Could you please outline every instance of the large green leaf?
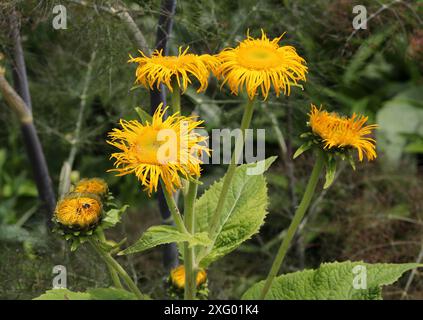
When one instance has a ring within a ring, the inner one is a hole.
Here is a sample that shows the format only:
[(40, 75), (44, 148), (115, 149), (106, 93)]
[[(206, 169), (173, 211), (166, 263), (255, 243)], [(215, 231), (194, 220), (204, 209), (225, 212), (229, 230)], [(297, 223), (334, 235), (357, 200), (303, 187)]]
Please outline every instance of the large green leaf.
[[(322, 263), (318, 269), (312, 270), (306, 270), (282, 275), (274, 279), (272, 286), (265, 299), (280, 300), (369, 300), (382, 299), (381, 290), (382, 286), (391, 284), (398, 280), (404, 272), (418, 267), (422, 267), (423, 265), (414, 263), (402, 264), (390, 264), (386, 263), (374, 264), (369, 264), (362, 262), (357, 262), (345, 261), (347, 262)], [(263, 280), (254, 285), (243, 295), (242, 299), (258, 299), (264, 284)]]
[(33, 299), (36, 300), (90, 300), (91, 298), (89, 293), (83, 292), (74, 292), (67, 289), (52, 289), (47, 291), (43, 294), (36, 298)]
[(90, 296), (91, 300), (138, 300), (134, 293), (121, 289), (111, 287), (109, 288), (98, 288), (90, 289), (87, 291)]
[[(225, 204), (220, 217), (220, 221), (217, 236), (215, 237), (213, 246), (206, 251), (198, 250), (201, 254), (199, 261), (201, 267), (206, 267), (212, 262), (234, 250), (242, 243), (258, 232), (265, 219), (268, 200), (266, 181), (263, 174), (277, 157), (272, 157), (256, 163), (243, 165), (237, 167), (231, 184), (227, 192)], [(223, 178), (211, 186), (195, 203), (196, 223), (196, 231), (201, 232), (205, 232), (209, 231), (211, 218), (214, 214), (220, 194), (222, 190)], [(263, 168), (262, 172), (257, 175), (250, 171), (254, 168)]]
[(52, 289), (47, 291), (43, 294), (33, 300), (137, 300), (136, 296), (132, 293), (122, 289), (112, 288), (98, 288), (90, 289), (86, 292), (74, 292), (67, 289)]
[(120, 252), (119, 251), (119, 255), (130, 254), (144, 251), (159, 245), (164, 244), (175, 242), (176, 243), (184, 242), (188, 242), (191, 246), (200, 245), (204, 246), (210, 244), (210, 240), (208, 237), (206, 232), (197, 233), (191, 236), (189, 233), (182, 233), (178, 231), (175, 227), (171, 226), (153, 226), (146, 230), (139, 240), (135, 244)]

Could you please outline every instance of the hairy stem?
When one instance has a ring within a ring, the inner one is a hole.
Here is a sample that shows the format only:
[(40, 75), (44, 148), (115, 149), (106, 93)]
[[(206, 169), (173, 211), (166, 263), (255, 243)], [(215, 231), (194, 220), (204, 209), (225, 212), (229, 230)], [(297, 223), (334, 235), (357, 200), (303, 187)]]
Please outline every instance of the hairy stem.
[(277, 253), (260, 295), (260, 299), (265, 299), (274, 279), (279, 271), (283, 261), (289, 248), (291, 242), (299, 226), (301, 221), (309, 206), (315, 191), (316, 186), (318, 182), (324, 163), (324, 155), (322, 151), (319, 151), (317, 157), (316, 162), (313, 169), (307, 185), (302, 199), (295, 213), (290, 225)]
[(116, 272), (123, 280), (127, 286), (134, 294), (139, 300), (145, 300), (145, 296), (141, 292), (127, 273), (119, 263), (107, 252), (101, 247), (98, 241), (92, 239), (88, 240), (96, 252), (100, 255), (109, 268), (111, 268), (116, 271)]
[(228, 167), (223, 183), (222, 190), (219, 197), (216, 209), (212, 217), (210, 225), (210, 233), (211, 239), (214, 239), (215, 234), (219, 225), (220, 218), (227, 198), (228, 191), (232, 181), (235, 171), (237, 164), (242, 153), (245, 139), (245, 131), (249, 128), (251, 121), (254, 109), (254, 100), (249, 100), (244, 109), (243, 117), (241, 123), (242, 139), (236, 139), (236, 144), (235, 149), (232, 155), (231, 162)]
[(162, 189), (168, 206), (171, 213), (173, 219), (178, 230), (182, 233), (188, 233), (188, 232), (185, 226), (179, 210), (175, 201), (175, 200), (170, 192), (165, 187), (163, 182), (161, 182)]
[[(123, 287), (118, 274), (114, 268), (110, 265), (106, 263), (112, 280), (113, 282), (113, 284), (116, 288), (123, 289)], [(99, 238), (102, 242), (106, 242), (107, 241), (103, 230), (98, 229), (97, 233), (98, 233)]]
[[(195, 254), (194, 247), (190, 248), (187, 242), (184, 245), (184, 255), (185, 277), (185, 283), (184, 300), (194, 300), (196, 296), (196, 277)], [(195, 220), (194, 203), (196, 198), (198, 186), (196, 182), (189, 182), (188, 186), (188, 190), (184, 199), (184, 222), (188, 232), (193, 235), (195, 232)]]

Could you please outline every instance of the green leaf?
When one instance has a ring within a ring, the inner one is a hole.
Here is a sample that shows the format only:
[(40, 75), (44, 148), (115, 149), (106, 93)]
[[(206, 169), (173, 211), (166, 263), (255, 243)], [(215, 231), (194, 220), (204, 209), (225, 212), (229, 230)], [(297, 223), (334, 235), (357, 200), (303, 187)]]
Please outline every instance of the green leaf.
[(88, 290), (87, 292), (90, 296), (91, 300), (138, 300), (136, 296), (131, 292), (126, 291), (126, 290), (114, 288), (110, 287), (112, 288), (96, 288)]
[(303, 153), (311, 148), (313, 144), (311, 143), (313, 142), (306, 142), (297, 149), (293, 156), (293, 159), (295, 159)]
[(71, 252), (73, 252), (77, 250), (81, 243), (79, 241), (75, 240), (73, 242), (72, 240), (71, 247)]
[(132, 293), (122, 289), (112, 288), (95, 288), (87, 290), (87, 292), (74, 292), (67, 289), (52, 289), (47, 291), (43, 294), (33, 300), (137, 300), (137, 297)]
[(348, 154), (347, 159), (350, 165), (355, 172), (356, 168), (355, 162), (351, 154)]
[[(234, 250), (243, 242), (247, 240), (257, 233), (264, 222), (267, 211), (268, 199), (266, 181), (262, 173), (275, 161), (276, 157), (272, 157), (256, 163), (243, 165), (237, 167), (231, 184), (228, 190), (225, 204), (220, 217), (220, 222), (214, 242), (213, 246), (204, 252), (199, 250), (201, 254), (198, 259), (200, 266), (204, 268), (214, 261)], [(195, 202), (196, 224), (196, 230), (200, 232), (208, 232), (210, 228), (210, 222), (215, 212), (219, 197), (222, 190), (223, 178), (214, 184)], [(253, 168), (260, 168), (260, 174), (253, 175)]]
[(144, 126), (147, 122), (152, 123), (152, 116), (141, 108), (140, 107), (136, 107), (135, 110), (140, 118), (143, 125), (144, 123)]
[(129, 206), (125, 205), (118, 209), (111, 209), (106, 212), (104, 216), (100, 225), (103, 230), (113, 227), (118, 223), (120, 222), (121, 218), (121, 217), (126, 211)]
[(333, 157), (332, 157), (328, 159), (326, 163), (326, 168), (325, 183), (323, 187), (325, 189), (329, 188), (333, 182), (335, 178), (336, 170), (336, 159)]
[[(345, 262), (323, 263), (318, 269), (312, 270), (307, 270), (281, 275), (275, 279), (265, 299), (278, 300), (373, 300), (382, 299), (381, 288), (383, 286), (392, 284), (399, 279), (404, 272), (418, 267), (422, 267), (423, 265), (415, 263), (401, 264), (390, 264), (386, 263), (368, 264), (360, 261), (356, 262), (347, 261)], [(265, 281), (260, 281), (254, 285), (243, 295), (242, 299), (258, 299)]]
[(33, 300), (90, 300), (90, 294), (85, 292), (73, 292), (67, 289), (52, 289), (47, 291), (43, 294)]
[(210, 240), (208, 237), (207, 232), (203, 232), (192, 235), (188, 233), (182, 233), (177, 230), (175, 226), (168, 226), (163, 225), (159, 226), (153, 226), (146, 230), (139, 240), (133, 245), (122, 251), (117, 254), (119, 255), (130, 254), (144, 251), (162, 244), (165, 244), (174, 242), (178, 243), (183, 242), (188, 242), (191, 246), (202, 245), (204, 246), (210, 244)]

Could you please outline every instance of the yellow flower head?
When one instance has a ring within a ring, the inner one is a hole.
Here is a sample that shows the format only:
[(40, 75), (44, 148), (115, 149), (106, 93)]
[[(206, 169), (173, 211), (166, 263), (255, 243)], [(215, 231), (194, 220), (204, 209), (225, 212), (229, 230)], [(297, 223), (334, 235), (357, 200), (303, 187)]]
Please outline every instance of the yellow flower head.
[(110, 140), (107, 142), (120, 150), (120, 152), (111, 154), (111, 158), (115, 158), (115, 169), (108, 170), (118, 172), (118, 176), (134, 173), (138, 178), (149, 194), (156, 190), (160, 178), (169, 192), (181, 187), (180, 175), (187, 179), (191, 176), (200, 176), (200, 166), (202, 162), (198, 155), (203, 152), (209, 153), (209, 149), (200, 143), (207, 139), (193, 131), (201, 125), (204, 121), (195, 121), (196, 117), (186, 117), (175, 114), (163, 119), (167, 108), (163, 109), (161, 104), (153, 115), (151, 123), (147, 122), (143, 124), (135, 120), (128, 121), (120, 120), (121, 129), (114, 129), (109, 134)]
[(220, 64), (217, 69), (216, 75), (224, 80), (222, 84), (228, 83), (232, 93), (236, 95), (245, 88), (250, 99), (252, 99), (260, 88), (264, 99), (267, 99), (271, 87), (273, 87), (278, 97), (281, 91), (286, 95), (290, 95), (290, 87), (292, 84), (297, 85), (300, 80), (306, 81), (307, 68), (305, 65), (305, 60), (298, 55), (294, 47), (290, 46), (279, 46), (279, 42), (284, 35), (270, 40), (262, 29), (262, 35), (261, 39), (254, 39), (247, 34), (247, 38), (243, 41), (235, 48), (228, 48), (224, 50), (217, 56)]
[(200, 85), (197, 92), (201, 92), (207, 89), (208, 83), (208, 79), (211, 69), (215, 70), (218, 63), (217, 59), (210, 55), (199, 55), (187, 53), (188, 47), (183, 51), (179, 48), (179, 56), (163, 56), (162, 51), (155, 51), (151, 57), (147, 57), (144, 53), (140, 51), (141, 57), (134, 58), (130, 56), (129, 63), (138, 63), (136, 74), (136, 83), (142, 84), (145, 87), (151, 89), (155, 86), (158, 90), (161, 84), (166, 85), (172, 93), (173, 91), (172, 80), (176, 80), (183, 93), (192, 81), (191, 78), (197, 79)]
[(101, 218), (102, 212), (102, 205), (100, 200), (95, 196), (74, 193), (76, 194), (70, 194), (63, 199), (59, 201), (56, 207), (54, 215), (55, 220), (61, 225), (66, 228), (78, 231), (89, 230), (97, 226)]
[(369, 117), (353, 114), (351, 118), (342, 117), (335, 113), (330, 113), (324, 110), (318, 109), (316, 106), (312, 105), (310, 115), (309, 124), (314, 134), (321, 138), (325, 149), (334, 149), (355, 148), (358, 152), (359, 160), (363, 161), (364, 154), (369, 161), (375, 159), (377, 156), (375, 148), (376, 141), (368, 136), (379, 126), (377, 125), (365, 125)]
[[(185, 270), (184, 265), (180, 265), (172, 270), (170, 275), (170, 279), (173, 285), (178, 288), (180, 289), (184, 289), (185, 285)], [(207, 279), (207, 275), (205, 270), (203, 269), (199, 269), (197, 273), (196, 280), (196, 286), (198, 287), (204, 283), (205, 283)]]
[(83, 179), (79, 181), (75, 187), (74, 192), (81, 193), (89, 193), (97, 195), (101, 197), (105, 196), (107, 194), (108, 190), (108, 186), (106, 182), (102, 179), (98, 178), (93, 178), (89, 179)]

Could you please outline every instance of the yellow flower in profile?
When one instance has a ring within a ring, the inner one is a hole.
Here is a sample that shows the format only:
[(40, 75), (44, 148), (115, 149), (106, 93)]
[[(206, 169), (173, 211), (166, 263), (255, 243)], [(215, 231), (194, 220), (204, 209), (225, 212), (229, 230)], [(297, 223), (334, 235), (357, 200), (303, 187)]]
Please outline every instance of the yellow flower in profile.
[(101, 197), (107, 194), (108, 190), (108, 186), (106, 182), (102, 179), (98, 178), (92, 178), (90, 179), (83, 179), (78, 182), (75, 187), (74, 192), (81, 193), (88, 193), (95, 194)]
[[(173, 285), (178, 288), (180, 289), (184, 289), (185, 285), (185, 270), (184, 265), (180, 265), (172, 270), (170, 275), (170, 279)], [(198, 287), (202, 284), (206, 282), (207, 278), (207, 275), (205, 270), (203, 269), (199, 269), (196, 276), (196, 286)]]
[(89, 230), (97, 226), (100, 221), (102, 213), (102, 205), (100, 200), (96, 196), (74, 193), (76, 194), (70, 194), (58, 202), (54, 214), (54, 218), (59, 224), (67, 229), (78, 231)]
[(304, 59), (298, 55), (294, 47), (290, 46), (281, 46), (278, 44), (283, 35), (270, 41), (262, 29), (262, 34), (261, 39), (254, 39), (247, 34), (247, 38), (243, 41), (235, 48), (227, 48), (217, 55), (220, 64), (217, 69), (216, 74), (219, 77), (225, 79), (221, 85), (228, 84), (233, 94), (237, 95), (239, 91), (245, 89), (250, 99), (254, 98), (259, 88), (265, 100), (267, 98), (271, 87), (273, 87), (278, 97), (281, 91), (286, 95), (290, 95), (290, 89), (291, 85), (298, 85), (298, 81), (306, 79), (307, 68)]
[(173, 92), (172, 81), (176, 80), (183, 93), (192, 82), (192, 78), (196, 78), (200, 85), (197, 92), (201, 92), (207, 89), (208, 83), (208, 79), (211, 69), (215, 70), (218, 63), (217, 59), (213, 56), (209, 55), (199, 55), (188, 53), (188, 47), (183, 51), (179, 48), (179, 56), (164, 56), (162, 51), (155, 51), (149, 58), (140, 50), (141, 57), (130, 57), (129, 63), (138, 63), (136, 74), (136, 83), (141, 84), (146, 88), (153, 89), (155, 85), (158, 90), (161, 83), (167, 86), (171, 92)]
[(365, 125), (368, 119), (368, 118), (354, 113), (352, 117), (348, 118), (340, 116), (335, 113), (330, 113), (324, 110), (319, 109), (313, 104), (311, 108), (309, 124), (314, 134), (321, 138), (325, 149), (341, 149), (355, 148), (358, 152), (359, 161), (363, 161), (364, 155), (365, 155), (369, 161), (375, 159), (377, 156), (375, 148), (376, 141), (368, 136), (379, 126), (375, 124), (371, 125)]
[(120, 122), (122, 129), (114, 129), (109, 134), (110, 139), (108, 143), (121, 150), (110, 157), (116, 160), (114, 164), (116, 168), (108, 171), (118, 172), (118, 176), (134, 173), (149, 194), (156, 190), (160, 178), (163, 182), (167, 191), (172, 192), (181, 187), (181, 176), (187, 179), (191, 176), (200, 177), (200, 164), (202, 164), (199, 154), (203, 152), (209, 153), (209, 149), (201, 143), (207, 139), (194, 131), (204, 122), (196, 121), (196, 117), (187, 117), (174, 114), (164, 119), (167, 106), (164, 110), (161, 103), (153, 115), (151, 123), (147, 122), (143, 124), (135, 120), (128, 121), (122, 120)]

